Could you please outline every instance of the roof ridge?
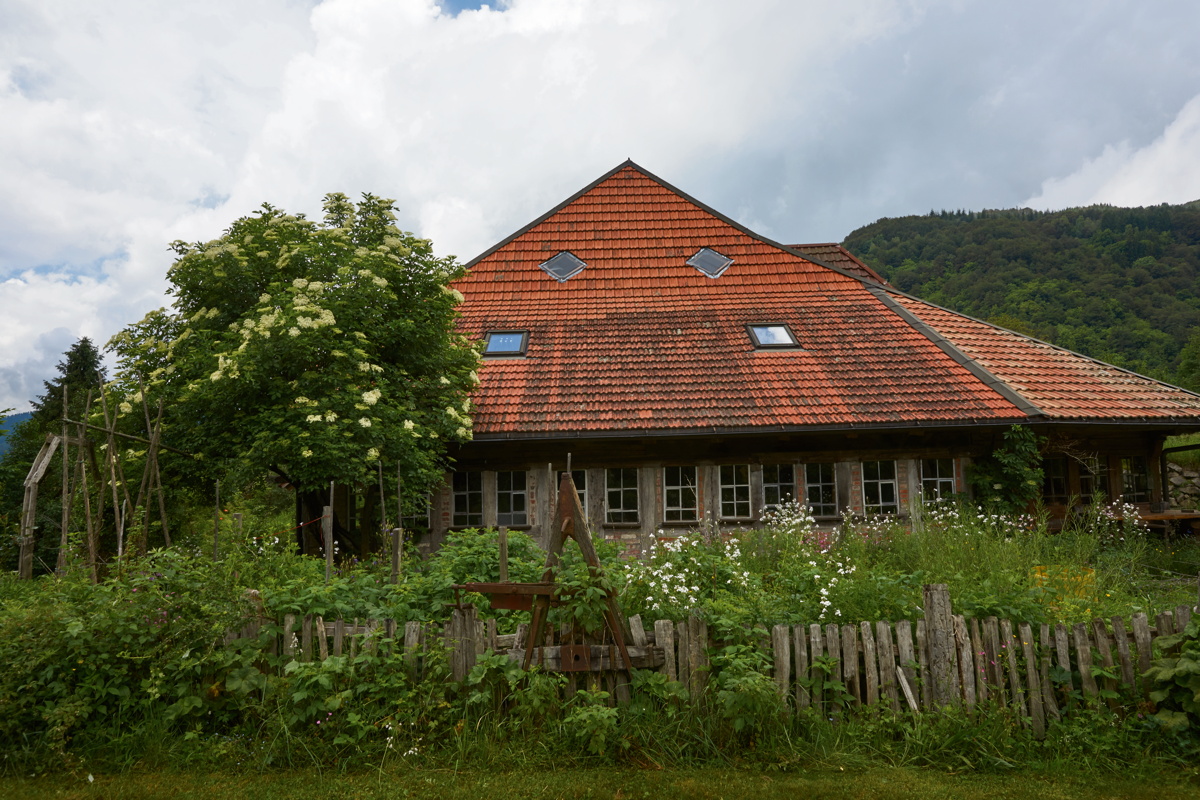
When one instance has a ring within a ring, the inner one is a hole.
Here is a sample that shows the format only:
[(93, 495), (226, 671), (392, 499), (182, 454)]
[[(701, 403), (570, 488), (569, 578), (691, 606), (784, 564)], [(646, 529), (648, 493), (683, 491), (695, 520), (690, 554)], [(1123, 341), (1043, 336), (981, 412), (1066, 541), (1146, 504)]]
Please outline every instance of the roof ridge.
[(1025, 398), (998, 376), (968, 356), (953, 343), (891, 297), (885, 287), (868, 285), (866, 288), (889, 309), (911, 326), (915, 330), (927, 338), (956, 362), (970, 372), (988, 387), (1029, 416), (1046, 416), (1045, 412)]

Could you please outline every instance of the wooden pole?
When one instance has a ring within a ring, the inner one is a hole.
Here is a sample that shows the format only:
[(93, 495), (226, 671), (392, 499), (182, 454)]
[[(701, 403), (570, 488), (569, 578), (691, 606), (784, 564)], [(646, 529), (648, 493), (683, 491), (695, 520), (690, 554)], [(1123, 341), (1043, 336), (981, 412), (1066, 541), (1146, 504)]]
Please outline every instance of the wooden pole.
[(71, 499), (69, 490), (70, 478), (69, 446), (67, 420), (68, 387), (65, 383), (62, 387), (62, 400), (63, 406), (61, 418), (62, 438), (61, 501), (61, 525), (60, 546), (57, 556), (56, 571), (60, 576), (65, 572)]
[(331, 579), (333, 564), (333, 539), (332, 535), (333, 509), (332, 505), (328, 505), (324, 509), (321, 526), (325, 553), (325, 582), (327, 586)]
[(398, 584), (402, 561), (403, 539), (403, 530), (400, 526), (392, 529), (390, 538), (392, 559), (391, 564), (391, 576), (390, 580), (393, 585)]
[(378, 484), (379, 494), (381, 534), (388, 529), (386, 514), (387, 513), (383, 474), (382, 461), (377, 464)]
[(220, 520), (220, 483), (218, 479), (215, 483), (214, 529), (213, 550), (213, 560), (216, 561), (219, 557), (219, 542)]
[(499, 555), (499, 578), (500, 582), (508, 582), (508, 530), (507, 526), (500, 526), (498, 537)]

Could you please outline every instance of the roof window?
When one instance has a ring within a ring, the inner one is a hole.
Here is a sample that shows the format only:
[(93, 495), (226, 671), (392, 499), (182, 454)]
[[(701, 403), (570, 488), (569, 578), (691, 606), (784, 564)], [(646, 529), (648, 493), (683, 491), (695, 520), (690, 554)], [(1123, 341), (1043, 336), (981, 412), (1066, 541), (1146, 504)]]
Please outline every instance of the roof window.
[(567, 251), (562, 251), (550, 259), (540, 264), (539, 267), (559, 282), (563, 282), (578, 274), (586, 267), (586, 263)]
[(490, 331), (485, 334), (483, 355), (487, 357), (506, 356), (520, 356), (526, 353), (529, 335), (528, 331)]
[(733, 263), (732, 259), (714, 250), (707, 248), (703, 248), (686, 261), (687, 265), (694, 267), (711, 278), (717, 278)]
[(783, 323), (765, 323), (761, 324), (750, 324), (746, 326), (756, 349), (772, 349), (799, 348), (799, 344), (794, 334), (788, 325)]

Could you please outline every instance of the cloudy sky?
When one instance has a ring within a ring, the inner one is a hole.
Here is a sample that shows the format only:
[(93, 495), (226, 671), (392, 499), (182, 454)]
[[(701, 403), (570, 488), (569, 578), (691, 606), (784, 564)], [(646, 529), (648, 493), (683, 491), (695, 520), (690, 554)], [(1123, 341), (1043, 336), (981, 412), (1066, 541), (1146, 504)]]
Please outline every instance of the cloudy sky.
[(397, 199), (402, 227), (433, 239), (438, 250), (467, 260), (628, 158), (765, 235), (790, 242), (833, 241), (880, 217), (958, 208), (1063, 207), (1099, 202), (1139, 205), (1200, 200), (1200, 4), (1192, 0), (985, 0), (501, 0), (492, 8), (458, 0), (204, 0), (0, 0), (0, 406), (26, 407), (67, 347), (84, 334), (98, 342), (162, 304), (170, 240), (208, 240), (264, 202), (313, 215), (327, 191), (371, 192)]

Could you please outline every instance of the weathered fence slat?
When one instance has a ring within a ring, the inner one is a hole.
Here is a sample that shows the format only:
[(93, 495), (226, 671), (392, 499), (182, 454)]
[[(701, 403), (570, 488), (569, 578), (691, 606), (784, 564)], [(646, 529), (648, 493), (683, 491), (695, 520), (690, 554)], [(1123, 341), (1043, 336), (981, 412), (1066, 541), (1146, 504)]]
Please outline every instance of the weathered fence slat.
[(976, 702), (975, 666), (970, 638), (965, 619), (959, 614), (952, 617), (954, 628), (954, 639), (957, 649), (959, 668), (959, 680), (962, 690), (962, 699), (968, 709), (974, 709)]
[(628, 619), (630, 630), (630, 642), (633, 646), (642, 647), (647, 646), (647, 635), (641, 619), (640, 615), (635, 614)]
[(1092, 646), (1086, 623), (1078, 623), (1073, 627), (1076, 656), (1083, 694), (1088, 700), (1098, 697), (1099, 691), (1092, 672), (1093, 665), (1091, 651)]
[(1186, 605), (1176, 606), (1174, 620), (1174, 631), (1180, 633), (1184, 631), (1189, 623), (1193, 613), (1191, 608)]
[(789, 634), (789, 626), (782, 624), (778, 624), (772, 627), (772, 644), (774, 671), (774, 677), (779, 695), (782, 699), (786, 700), (789, 694), (791, 674), (791, 644)]
[[(1143, 612), (1139, 612), (1132, 615), (1131, 620), (1131, 625), (1138, 655), (1138, 662), (1137, 671), (1138, 675), (1143, 675), (1150, 667), (1152, 655), (1152, 640), (1148, 623), (1148, 616)], [(1143, 692), (1148, 692), (1148, 688), (1143, 680)]]
[(896, 655), (892, 635), (892, 629), (890, 623), (885, 621), (877, 621), (875, 641), (878, 654), (880, 689), (882, 696), (886, 697), (893, 712), (898, 712), (900, 707), (896, 679)]
[(334, 623), (333, 642), (333, 652), (334, 656), (341, 657), (343, 653), (345, 629), (345, 623), (343, 619), (339, 617)]
[(912, 638), (912, 623), (907, 620), (902, 620), (895, 623), (896, 640), (899, 669), (897, 673), (898, 682), (902, 682), (901, 687), (910, 706), (916, 711), (919, 704), (918, 697), (913, 693), (917, 691), (917, 684), (918, 666)]
[(1155, 638), (1171, 635), (1175, 632), (1174, 627), (1174, 619), (1171, 612), (1167, 611), (1158, 614), (1156, 619), (1157, 635)]
[(821, 624), (809, 624), (809, 638), (811, 646), (811, 664), (810, 669), (812, 677), (812, 689), (811, 693), (813, 706), (820, 710), (824, 709), (823, 696), (824, 682), (827, 678), (822, 666), (824, 654), (824, 647)]
[(282, 634), (282, 655), (294, 658), (296, 646), (296, 640), (293, 633), (296, 622), (296, 614), (286, 614), (284, 618)]
[[(418, 665), (419, 649), (422, 630), (421, 622), (410, 621), (405, 624), (404, 637), (404, 657), (409, 676), (415, 680), (418, 676)], [(340, 649), (340, 640), (335, 629), (335, 640)]]
[(927, 638), (927, 626), (924, 618), (916, 621), (916, 646), (919, 670), (919, 686), (920, 700), (922, 708), (928, 710), (934, 707), (928, 659)]
[(698, 617), (692, 616), (688, 618), (689, 634), (690, 688), (697, 697), (703, 692), (708, 674), (707, 654), (706, 650), (708, 641), (707, 623)]
[(980, 703), (986, 702), (989, 696), (989, 689), (987, 656), (978, 619), (973, 617), (970, 621), (970, 635), (972, 647), (972, 654), (975, 667), (974, 674), (976, 682), (976, 688), (977, 698)]
[(956, 673), (957, 659), (955, 655), (954, 630), (949, 592), (946, 584), (929, 584), (924, 586), (924, 607), (926, 626), (925, 634), (928, 651), (928, 663), (931, 675), (933, 701), (938, 707), (956, 704), (959, 695)]
[(309, 662), (313, 660), (313, 615), (309, 614), (304, 617), (302, 625), (301, 646), (301, 660), (305, 662)]
[(1000, 705), (1007, 705), (1007, 694), (1005, 686), (1005, 676), (998, 619), (993, 616), (987, 618), (984, 623), (984, 634), (987, 663), (985, 666), (988, 674), (988, 681), (991, 685), (990, 690), (995, 696), (996, 702)]
[(1034, 652), (1034, 646), (1032, 628), (1027, 622), (1021, 622), (1018, 629), (1023, 656), (1026, 679), (1026, 688), (1028, 692), (1031, 723), (1035, 738), (1039, 740), (1045, 738), (1045, 719), (1040, 681), (1038, 676), (1037, 663)]
[(841, 629), (841, 641), (843, 664), (842, 668), (845, 682), (852, 698), (854, 707), (860, 707), (863, 701), (860, 681), (859, 666), (859, 645), (857, 633), (857, 627), (851, 624), (844, 624)]
[(1069, 651), (1069, 641), (1068, 630), (1064, 624), (1059, 623), (1055, 625), (1054, 631), (1056, 659), (1057, 666), (1064, 672), (1066, 677), (1065, 683), (1067, 692), (1074, 692), (1071, 661)]
[(1060, 718), (1058, 707), (1050, 677), (1051, 655), (1053, 651), (1051, 629), (1049, 624), (1041, 623), (1040, 630), (1039, 676), (1043, 701), (1047, 715), (1056, 720)]
[(317, 638), (319, 659), (324, 662), (329, 656), (327, 634), (326, 628), (322, 617), (318, 615), (315, 619), (315, 631)]
[[(824, 642), (825, 650), (830, 660), (831, 669), (829, 677), (831, 681), (840, 682), (845, 686), (843, 674), (843, 661), (840, 632), (838, 624), (826, 624), (824, 631), (825, 635)], [(833, 698), (828, 698), (826, 707), (829, 714), (835, 717), (840, 715), (839, 707)]]
[(689, 634), (688, 626), (686, 621), (682, 621), (675, 624), (677, 648), (677, 658), (678, 680), (694, 695), (694, 688), (692, 684), (691, 673)]
[(1023, 719), (1028, 716), (1024, 691), (1022, 687), (1016, 653), (1016, 643), (1013, 633), (1011, 620), (1000, 620), (1001, 650), (1003, 657), (1005, 670), (1008, 675), (1012, 706), (1016, 711), (1019, 717)]
[(809, 688), (810, 676), (808, 656), (808, 646), (804, 626), (798, 624), (793, 626), (792, 632), (795, 663), (795, 704), (797, 709), (809, 707), (811, 700)]
[(674, 627), (670, 621), (664, 620), (659, 620), (654, 623), (656, 645), (664, 649), (664, 662), (661, 670), (667, 677), (668, 681), (678, 681), (678, 675), (674, 637)]
[[(1092, 625), (1096, 641), (1096, 648), (1101, 660), (1101, 667), (1109, 674), (1115, 673), (1115, 664), (1108, 640), (1107, 627), (1103, 619), (1093, 619)], [(1115, 694), (1118, 684), (1115, 678), (1104, 677), (1104, 687), (1106, 691)], [(1116, 698), (1111, 695), (1105, 699), (1110, 708), (1116, 709), (1118, 705)]]
[(878, 664), (875, 640), (870, 622), (864, 621), (860, 623), (863, 660), (863, 668), (865, 688), (864, 701), (867, 705), (876, 705), (879, 700), (879, 683)]
[(1113, 616), (1111, 621), (1118, 660), (1120, 665), (1122, 684), (1132, 689), (1136, 689), (1136, 683), (1128, 637), (1124, 621), (1119, 617)]

